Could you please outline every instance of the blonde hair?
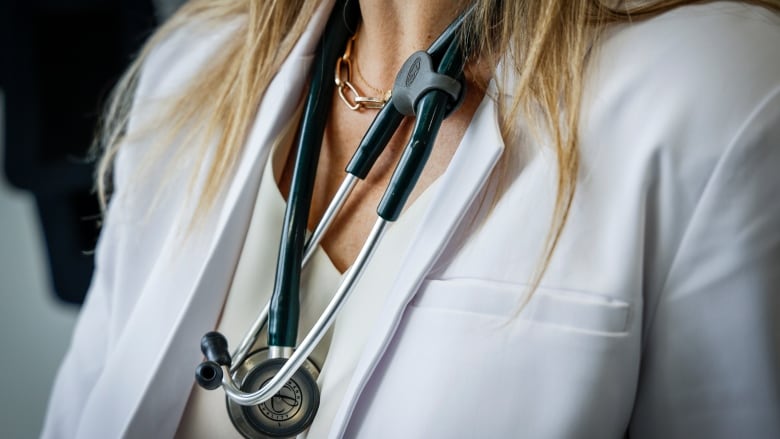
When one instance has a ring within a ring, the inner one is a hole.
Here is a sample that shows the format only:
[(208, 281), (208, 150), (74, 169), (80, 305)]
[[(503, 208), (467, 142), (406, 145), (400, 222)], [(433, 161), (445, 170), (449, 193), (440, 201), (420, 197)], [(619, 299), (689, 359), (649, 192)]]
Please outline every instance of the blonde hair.
[[(679, 6), (706, 2), (691, 0), (651, 0), (628, 3), (623, 1), (608, 3), (602, 0), (475, 0), (476, 9), (465, 29), (464, 40), (472, 53), (479, 53), (482, 60), (504, 60), (518, 81), (504, 94), (512, 99), (499, 100), (502, 135), (509, 138), (516, 135), (514, 121), (521, 112), (531, 117), (538, 129), (544, 130), (552, 138), (557, 158), (557, 193), (549, 232), (538, 269), (531, 284), (536, 288), (563, 231), (575, 192), (579, 161), (577, 128), (580, 120), (579, 108), (583, 84), (583, 74), (590, 50), (609, 24), (647, 19)], [(199, 200), (201, 210), (210, 207), (237, 161), (260, 100), (271, 80), (308, 24), (321, 0), (196, 0), (188, 3), (153, 36), (117, 86), (108, 106), (97, 142), (102, 154), (97, 170), (97, 186), (101, 201), (105, 205), (113, 159), (121, 143), (126, 126), (133, 92), (142, 65), (152, 49), (173, 31), (191, 20), (224, 21), (243, 16), (237, 34), (244, 37), (230, 39), (222, 50), (223, 56), (194, 78), (181, 94), (172, 98), (169, 115), (161, 120), (166, 120), (166, 131), (177, 134), (184, 126), (200, 128), (187, 132), (187, 144), (196, 139), (217, 139), (213, 162), (207, 170), (206, 183)], [(758, 0), (746, 2), (780, 10), (779, 0)], [(208, 152), (203, 140), (198, 154), (204, 156)]]

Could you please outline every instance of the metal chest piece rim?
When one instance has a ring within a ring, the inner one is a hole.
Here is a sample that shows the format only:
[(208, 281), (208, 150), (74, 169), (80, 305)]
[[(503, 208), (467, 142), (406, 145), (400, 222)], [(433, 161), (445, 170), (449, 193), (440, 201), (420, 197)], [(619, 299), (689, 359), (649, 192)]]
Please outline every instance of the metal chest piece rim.
[[(307, 429), (313, 421), (319, 407), (320, 397), (317, 381), (319, 370), (314, 363), (307, 359), (303, 365), (274, 397), (258, 405), (243, 406), (226, 397), (227, 411), (233, 425), (244, 437), (251, 439), (282, 438), (295, 437)], [(245, 392), (254, 392), (271, 380), (287, 360), (283, 358), (269, 358), (269, 349), (262, 349), (249, 355), (243, 363), (232, 374), (237, 385)]]

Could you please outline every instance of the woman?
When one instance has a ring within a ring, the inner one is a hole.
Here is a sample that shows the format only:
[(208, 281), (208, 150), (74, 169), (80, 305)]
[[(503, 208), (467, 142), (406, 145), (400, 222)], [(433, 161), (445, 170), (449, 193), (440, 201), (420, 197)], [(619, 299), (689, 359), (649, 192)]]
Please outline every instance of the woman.
[[(779, 333), (780, 203), (776, 194), (780, 156), (780, 29), (776, 3), (646, 1), (611, 7), (597, 1), (479, 1), (465, 25), (466, 89), (462, 104), (443, 124), (434, 151), (406, 210), (389, 232), (333, 329), (313, 355), (323, 399), (307, 437), (526, 437), (539, 438), (776, 437), (780, 436)], [(96, 257), (98, 270), (52, 396), (43, 437), (238, 437), (225, 412), (223, 395), (193, 387), (191, 370), (202, 360), (196, 346), (202, 334), (217, 327), (234, 347), (270, 294), (283, 205), (288, 195), (295, 154), (290, 151), (315, 49), (334, 2), (301, 0), (296, 2), (197, 2), (189, 5), (150, 42), (109, 111), (103, 172), (113, 166), (113, 191)], [(308, 225), (316, 224), (343, 176), (343, 168), (377, 110), (348, 108), (356, 95), (382, 100), (403, 61), (415, 50), (425, 49), (470, 2), (362, 0), (345, 76), (355, 90), (333, 91)], [(304, 301), (300, 335), (307, 331), (358, 252), (375, 218), (374, 211), (411, 128), (405, 122), (366, 181), (359, 186), (303, 274)]]

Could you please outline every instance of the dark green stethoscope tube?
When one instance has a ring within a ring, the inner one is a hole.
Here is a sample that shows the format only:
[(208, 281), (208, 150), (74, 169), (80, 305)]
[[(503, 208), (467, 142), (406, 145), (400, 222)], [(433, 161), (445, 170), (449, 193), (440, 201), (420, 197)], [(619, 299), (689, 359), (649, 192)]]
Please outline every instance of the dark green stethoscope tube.
[[(431, 152), (440, 127), (444, 119), (451, 111), (452, 97), (443, 91), (432, 90), (422, 96), (416, 106), (416, 122), (410, 140), (401, 157), (377, 209), (377, 215), (388, 221), (396, 221), (418, 180), (426, 164)], [(463, 58), (459, 40), (453, 38), (438, 67), (436, 72), (451, 77), (461, 76), (463, 68)], [(462, 89), (461, 94), (466, 92)]]
[[(303, 257), (308, 219), (318, 159), (335, 85), (332, 79), (333, 69), (351, 35), (350, 29), (356, 29), (359, 18), (358, 7), (347, 7), (347, 2), (339, 1), (326, 26), (325, 33), (318, 46), (313, 67), (312, 78), (297, 139), (297, 155), (283, 225), (274, 288), (269, 310), (268, 329), (268, 346), (291, 347), (296, 346), (300, 306), (299, 299), (301, 264)], [(444, 119), (452, 110), (452, 98), (445, 92), (433, 90), (423, 95), (416, 104), (416, 121), (410, 141), (405, 149), (377, 210), (378, 215), (387, 221), (395, 221), (409, 197), (430, 155), (437, 133)], [(405, 117), (396, 109), (391, 98), (375, 118), (346, 168), (347, 172), (363, 180)], [(453, 22), (434, 42), (428, 50), (437, 72), (455, 78), (462, 77), (463, 59), (458, 33), (470, 9)]]
[(307, 226), (319, 154), (334, 91), (333, 70), (337, 60), (341, 55), (359, 20), (359, 12), (356, 7), (346, 8), (346, 1), (339, 1), (327, 22), (325, 32), (318, 45), (312, 69), (312, 78), (304, 107), (303, 116), (297, 138), (296, 159), (284, 218), (274, 286), (269, 312), (268, 329), (268, 346), (295, 347), (297, 336), (300, 304), (299, 297), (301, 265), (306, 237)]

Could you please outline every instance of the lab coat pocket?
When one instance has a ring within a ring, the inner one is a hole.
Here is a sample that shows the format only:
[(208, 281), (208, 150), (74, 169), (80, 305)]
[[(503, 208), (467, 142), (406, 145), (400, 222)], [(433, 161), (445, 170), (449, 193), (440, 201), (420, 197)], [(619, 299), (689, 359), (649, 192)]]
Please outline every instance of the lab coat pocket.
[(628, 329), (631, 308), (628, 302), (600, 294), (581, 291), (541, 287), (532, 292), (530, 301), (523, 307), (523, 298), (530, 293), (530, 286), (523, 284), (506, 283), (481, 279), (450, 279), (446, 280), (426, 280), (410, 305), (421, 308), (434, 308), (456, 312), (472, 313), (490, 315), (507, 320), (519, 319), (529, 324), (594, 335), (624, 335)]
[[(621, 392), (636, 381), (637, 367), (634, 340), (628, 336), (629, 303), (593, 293), (546, 288), (537, 289), (526, 307), (517, 312), (529, 286), (478, 279), (426, 280), (407, 307), (395, 333), (361, 398), (361, 408), (353, 413), (353, 437), (456, 438), (494, 437), (501, 438), (519, 437), (544, 438), (621, 437), (633, 398), (631, 392)], [(556, 421), (555, 413), (572, 414), (565, 423)], [(613, 424), (592, 422), (605, 417), (622, 420)], [(387, 423), (387, 413), (399, 422)]]

